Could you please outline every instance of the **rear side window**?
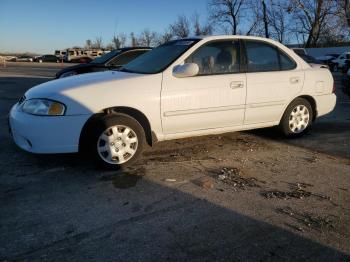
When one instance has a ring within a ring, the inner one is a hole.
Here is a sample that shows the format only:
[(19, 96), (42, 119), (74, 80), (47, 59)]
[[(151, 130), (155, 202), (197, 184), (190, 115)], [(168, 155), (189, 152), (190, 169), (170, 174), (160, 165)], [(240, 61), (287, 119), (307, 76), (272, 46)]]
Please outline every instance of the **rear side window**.
[(211, 42), (200, 47), (185, 60), (185, 63), (194, 63), (198, 65), (199, 69), (199, 75), (209, 75), (222, 74), (239, 73), (240, 69), (239, 47), (238, 42), (230, 41), (219, 41)]
[(267, 43), (259, 41), (245, 41), (247, 69), (248, 72), (266, 72), (273, 71), (290, 70), (295, 69), (296, 65), (294, 61), (276, 47)]

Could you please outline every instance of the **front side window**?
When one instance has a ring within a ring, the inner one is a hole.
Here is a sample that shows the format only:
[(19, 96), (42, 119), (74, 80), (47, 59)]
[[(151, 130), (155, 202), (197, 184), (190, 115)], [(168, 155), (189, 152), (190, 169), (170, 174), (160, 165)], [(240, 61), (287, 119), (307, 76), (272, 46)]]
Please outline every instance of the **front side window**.
[(247, 72), (267, 72), (272, 71), (291, 70), (296, 67), (296, 63), (287, 55), (276, 47), (270, 44), (260, 41), (251, 41), (247, 40), (245, 43), (246, 54)]
[(223, 41), (217, 41), (209, 43), (204, 45), (199, 48), (185, 60), (185, 63), (194, 63), (198, 65), (199, 69), (199, 75), (225, 74), (232, 73), (238, 73), (240, 70), (239, 46), (237, 42), (230, 40)]
[(200, 40), (196, 39), (182, 39), (178, 40), (171, 41), (160, 46), (148, 52), (143, 55), (138, 57), (123, 67), (120, 71), (128, 72), (146, 74), (153, 74), (161, 72), (167, 68), (171, 64), (185, 52)]

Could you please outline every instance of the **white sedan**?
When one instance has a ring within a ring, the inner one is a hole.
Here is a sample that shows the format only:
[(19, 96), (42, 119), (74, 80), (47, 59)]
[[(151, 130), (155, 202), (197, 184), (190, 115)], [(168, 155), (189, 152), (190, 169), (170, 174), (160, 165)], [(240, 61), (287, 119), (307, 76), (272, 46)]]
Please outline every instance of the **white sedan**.
[(127, 65), (120, 71), (110, 71), (80, 75), (51, 81), (31, 88), (12, 108), (9, 117), (10, 130), (15, 143), (24, 150), (36, 153), (52, 153), (85, 152), (107, 167), (119, 168), (133, 163), (141, 153), (144, 145), (166, 140), (274, 126), (278, 126), (285, 136), (294, 137), (304, 134), (316, 118), (332, 111), (336, 103), (333, 77), (327, 68), (313, 68), (291, 50), (278, 42), (264, 38), (237, 36), (209, 36), (211, 37), (181, 39), (168, 42), (139, 57)]

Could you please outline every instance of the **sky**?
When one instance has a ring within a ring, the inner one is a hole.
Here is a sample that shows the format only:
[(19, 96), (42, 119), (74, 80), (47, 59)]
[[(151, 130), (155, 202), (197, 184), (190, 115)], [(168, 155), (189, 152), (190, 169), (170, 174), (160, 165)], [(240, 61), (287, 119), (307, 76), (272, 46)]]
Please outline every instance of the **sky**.
[(186, 15), (190, 17), (197, 11), (203, 21), (207, 16), (207, 0), (201, 0), (88, 0), (0, 0), (0, 52), (32, 52), (41, 54), (52, 53), (56, 50), (74, 46), (84, 46), (86, 40), (101, 36), (105, 45), (111, 42), (113, 35), (122, 32), (128, 33), (133, 32), (137, 34), (146, 28), (162, 33), (169, 24), (175, 21), (178, 15)]

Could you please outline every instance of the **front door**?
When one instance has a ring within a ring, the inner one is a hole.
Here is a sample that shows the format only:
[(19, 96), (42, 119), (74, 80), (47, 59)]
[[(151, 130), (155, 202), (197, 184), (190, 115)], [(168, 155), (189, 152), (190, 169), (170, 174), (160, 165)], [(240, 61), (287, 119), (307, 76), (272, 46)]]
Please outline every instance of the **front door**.
[(222, 40), (206, 43), (200, 47), (185, 59), (184, 63), (196, 63), (199, 68), (199, 74), (193, 77), (179, 78), (174, 77), (171, 73), (164, 73), (162, 86), (161, 99), (161, 114), (163, 130), (165, 135), (233, 126), (239, 126), (243, 124), (246, 94), (246, 73), (240, 73), (240, 61), (239, 42), (228, 40)]

